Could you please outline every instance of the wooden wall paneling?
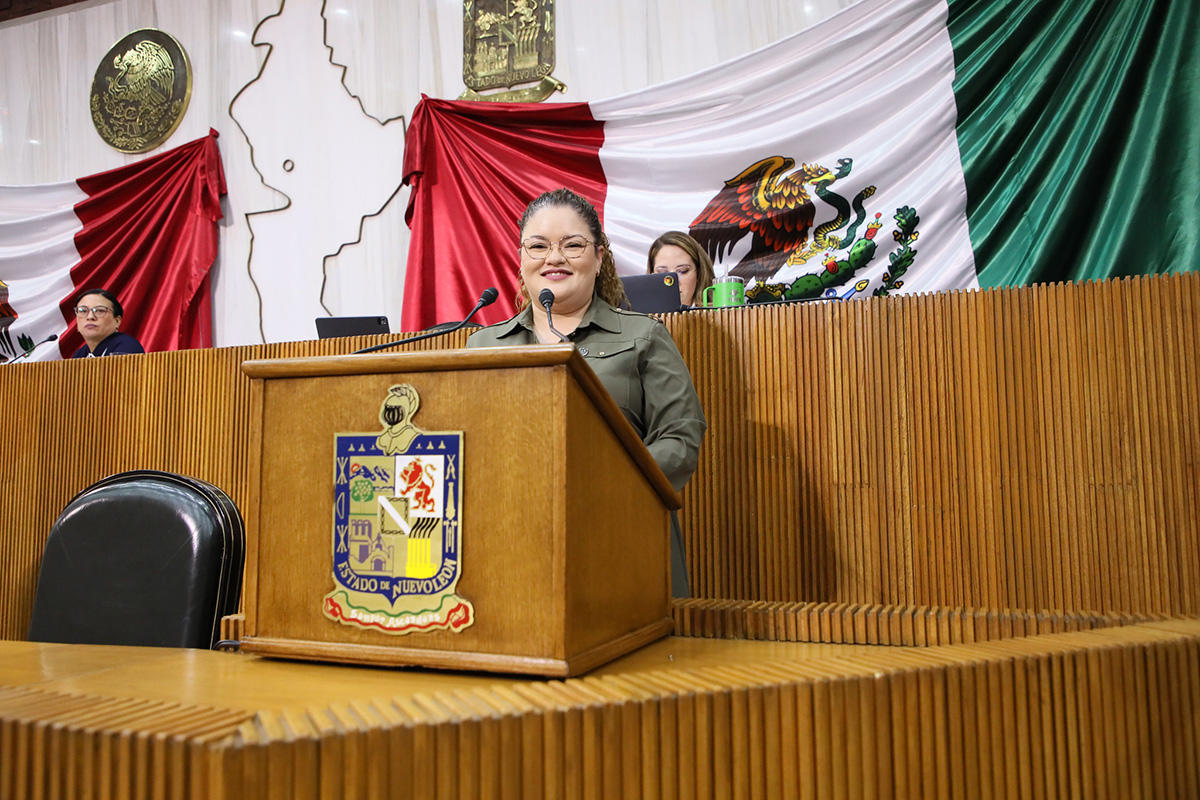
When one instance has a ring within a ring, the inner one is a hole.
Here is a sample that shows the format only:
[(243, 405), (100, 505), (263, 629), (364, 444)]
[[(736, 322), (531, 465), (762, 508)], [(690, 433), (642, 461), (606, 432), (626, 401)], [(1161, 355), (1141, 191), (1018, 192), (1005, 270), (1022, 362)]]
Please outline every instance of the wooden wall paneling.
[[(952, 607), (1200, 614), (1200, 520), (1194, 512), (1200, 495), (1200, 373), (1193, 356), (1200, 344), (1200, 277), (1189, 274), (1068, 285), (695, 312), (665, 316), (693, 373), (711, 427), (682, 514), (694, 595), (738, 599)], [(76, 492), (112, 472), (147, 467), (190, 473), (225, 488), (244, 511), (253, 503), (249, 383), (236, 368), (247, 357), (341, 353), (387, 337), (355, 338), (17, 366), (0, 373), (0, 396), (22, 416), (0, 443), (0, 555), (12, 567), (0, 590), (0, 637), (21, 638), (28, 627), (41, 552), (53, 518)], [(408, 346), (430, 350), (462, 343), (465, 333)]]
[[(936, 583), (939, 562), (945, 555), (947, 534), (953, 532), (956, 522), (953, 487), (962, 479), (957, 458), (956, 424), (959, 420), (950, 352), (955, 331), (948, 313), (953, 307), (953, 296), (948, 294), (930, 294), (928, 298), (925, 334), (928, 365), (930, 416), (929, 438), (927, 444), (929, 463), (925, 480), (927, 485), (925, 501), (929, 509), (930, 525), (912, 534), (910, 545), (913, 563), (913, 578), (903, 605), (916, 605)], [(901, 626), (907, 621), (901, 616)]]
[(958, 296), (952, 292), (931, 294), (930, 336), (927, 345), (931, 353), (931, 388), (937, 407), (931, 453), (934, 463), (930, 466), (929, 480), (932, 491), (928, 501), (934, 512), (934, 525), (913, 537), (915, 571), (911, 597), (906, 602), (916, 605), (936, 586), (943, 585), (943, 563), (951, 551), (951, 540), (961, 525), (956, 490), (966, 476), (965, 466), (962, 462), (960, 435), (963, 419), (954, 354), (955, 341), (960, 335), (954, 316)]
[[(756, 596), (769, 591), (770, 580), (766, 573), (777, 560), (772, 558), (777, 519), (775, 510), (784, 503), (761, 504), (756, 502), (746, 515), (744, 533), (738, 545), (738, 550), (744, 550), (741, 577), (744, 582), (743, 597), (750, 593)], [(748, 460), (746, 478), (763, 487), (767, 494), (780, 497), (779, 467), (761, 458), (758, 454), (775, 451), (769, 410), (751, 401), (756, 393), (747, 392), (747, 403), (750, 441), (747, 450)], [(769, 334), (766, 325), (747, 325), (743, 349), (745, 360), (754, 375), (753, 386), (771, 385), (780, 401), (784, 398), (779, 363), (772, 359), (767, 342)]]
[(1088, 469), (1080, 453), (1072, 453), (1071, 426), (1086, 428), (1090, 416), (1076, 405), (1081, 398), (1070, 382), (1077, 378), (1062, 370), (1062, 365), (1078, 348), (1070, 338), (1069, 313), (1060, 286), (1048, 285), (1027, 297), (1007, 298), (1027, 308), (1031, 324), (1023, 330), (1009, 357), (1020, 361), (1021, 385), (1017, 387), (1020, 416), (1010, 421), (1016, 437), (1014, 447), (1018, 468), (1009, 480), (1020, 488), (1011, 498), (1020, 524), (1015, 532), (1022, 536), (1051, 537), (1060, 544), (1056, 557), (1061, 567), (1062, 592), (1066, 608), (1077, 608), (1079, 566), (1090, 525), (1075, 515), (1080, 505), (1073, 493), (1080, 488), (1068, 480), (1068, 467)]
[(989, 421), (994, 414), (994, 384), (990, 374), (981, 369), (991, 344), (983, 325), (979, 324), (982, 302), (971, 302), (968, 296), (960, 293), (955, 296), (955, 325), (957, 332), (953, 344), (957, 369), (956, 380), (959, 404), (964, 422), (961, 431), (961, 471), (955, 486), (955, 500), (958, 522), (944, 562), (944, 582), (951, 593), (947, 596), (953, 602), (962, 602), (969, 594), (969, 560), (965, 554), (978, 531), (994, 527), (988, 519), (991, 489), (984, 486), (996, 466), (987, 445), (991, 440)]
[(652, 800), (675, 796), (681, 767), (679, 742), (681, 734), (677, 712), (678, 702), (673, 692), (668, 692), (663, 685), (655, 682), (651, 674), (644, 675), (612, 676), (613, 680), (624, 682), (637, 702), (640, 748), (640, 768), (636, 772), (638, 784), (636, 792), (632, 792), (627, 796), (639, 796)]
[[(951, 306), (954, 337), (948, 342), (954, 363), (954, 379), (955, 401), (961, 421), (957, 453), (959, 465), (951, 488), (955, 510), (955, 526), (947, 530), (940, 559), (941, 571), (938, 578), (949, 603), (961, 602), (967, 591), (967, 562), (964, 552), (976, 531), (984, 529), (981, 521), (986, 495), (979, 485), (988, 468), (981, 433), (985, 428), (981, 420), (987, 414), (986, 387), (980, 379), (978, 368), (985, 346), (977, 326), (972, 324), (980, 303), (971, 303), (965, 295), (957, 293)], [(926, 628), (936, 633), (936, 627)]]
[[(1195, 407), (1198, 376), (1194, 359), (1184, 355), (1199, 345), (1196, 326), (1200, 322), (1193, 313), (1189, 302), (1193, 287), (1177, 279), (1167, 283), (1149, 282), (1156, 297), (1161, 299), (1160, 308), (1146, 310), (1151, 319), (1158, 312), (1166, 322), (1163, 335), (1151, 337), (1161, 351), (1162, 364), (1157, 364), (1157, 380), (1165, 387), (1166, 407), (1158, 410), (1156, 424), (1161, 427), (1163, 443), (1169, 450), (1172, 469), (1165, 471), (1161, 515), (1158, 520), (1159, 549), (1166, 564), (1190, 565), (1192, 574), (1200, 574), (1200, 563), (1197, 559), (1196, 543), (1179, 535), (1188, 524), (1180, 512), (1187, 508), (1195, 508), (1198, 501), (1197, 485), (1200, 474), (1196, 460), (1190, 456), (1200, 444), (1196, 431), (1196, 416), (1192, 411)], [(1179, 573), (1169, 569), (1165, 578), (1171, 588), (1171, 607), (1193, 607), (1197, 605), (1197, 585), (1195, 581), (1179, 580)]]
[[(23, 368), (8, 367), (0, 375), (6, 407), (21, 415), (21, 424), (7, 424), (0, 440), (0, 506), (3, 510), (3, 533), (0, 537), (0, 557), (7, 566), (5, 580), (0, 583), (0, 638), (22, 638), (28, 631), (19, 629), (22, 620), (28, 620), (36, 585), (36, 570), (44, 544), (39, 548), (39, 533), (32, 521), (31, 509), (39, 509), (46, 501), (42, 498), (50, 489), (46, 480), (31, 480), (25, 477), (43, 474), (36, 459), (40, 449), (36, 444), (45, 427), (41, 420), (46, 411), (44, 402), (17, 404), (18, 398), (36, 398), (41, 396), (40, 379), (44, 371), (27, 366)], [(35, 551), (39, 554), (36, 561), (28, 555)]]
[[(665, 672), (650, 672), (636, 676), (639, 683), (645, 687), (649, 695), (661, 698), (655, 706), (647, 705), (641, 740), (655, 753), (659, 769), (649, 777), (651, 784), (646, 786), (646, 796), (663, 798), (694, 797), (696, 777), (696, 747), (694, 721), (695, 710), (694, 687), (685, 677)], [(658, 738), (650, 738), (656, 731)]]
[[(1055, 557), (1062, 568), (1054, 577), (1059, 583), (1062, 602), (1054, 608), (1078, 608), (1083, 601), (1080, 584), (1081, 547), (1095, 524), (1091, 520), (1078, 516), (1080, 508), (1087, 508), (1095, 486), (1090, 480), (1081, 485), (1066, 481), (1067, 471), (1055, 466), (1070, 466), (1084, 475), (1092, 470), (1091, 453), (1076, 452), (1070, 459), (1067, 455), (1070, 444), (1063, 435), (1070, 424), (1086, 431), (1095, 411), (1080, 407), (1080, 394), (1071, 391), (1060, 365), (1073, 351), (1063, 319), (1063, 294), (1060, 287), (1048, 286), (1035, 296), (1040, 324), (1036, 332), (1038, 339), (1038, 360), (1030, 365), (1030, 382), (1036, 382), (1039, 426), (1023, 435), (1035, 437), (1017, 446), (1031, 448), (1037, 459), (1036, 485), (1047, 489), (1036, 504), (1037, 518), (1030, 532), (1040, 530), (1057, 544)], [(1080, 502), (1080, 492), (1089, 493), (1087, 500)], [(1089, 365), (1080, 362), (1076, 369), (1087, 370)], [(1086, 435), (1081, 441), (1091, 443)]]
[[(713, 467), (705, 473), (706, 479), (698, 485), (706, 506), (705, 530), (711, 531), (710, 536), (696, 536), (697, 554), (701, 559), (698, 584), (692, 592), (706, 595), (715, 594), (717, 587), (723, 585), (724, 578), (721, 572), (725, 537), (733, 522), (726, 492), (720, 491), (722, 480), (732, 484), (737, 481), (735, 455), (724, 450), (729, 437), (728, 429), (731, 422), (723, 411), (729, 400), (722, 396), (720, 366), (726, 360), (737, 357), (726, 334), (712, 334), (717, 329), (711, 316), (707, 315), (699, 321), (707, 324), (708, 337), (703, 348), (704, 367), (698, 371), (706, 394), (701, 400), (708, 419), (708, 429), (703, 447)], [(712, 453), (726, 453), (721, 461), (712, 461)]]
[[(1005, 317), (1005, 327), (996, 326), (998, 371), (1005, 362), (1020, 358), (1009, 371), (998, 378), (1009, 396), (1004, 412), (996, 420), (996, 429), (1005, 457), (1001, 472), (996, 475), (995, 517), (1015, 540), (1032, 539), (1031, 562), (1047, 576), (1048, 582), (1034, 580), (1047, 608), (1066, 608), (1071, 571), (1065, 532), (1069, 527), (1066, 517), (1073, 507), (1052, 482), (1057, 474), (1048, 468), (1062, 444), (1056, 439), (1055, 407), (1062, 399), (1059, 389), (1048, 382), (1052, 379), (1052, 297), (1049, 290), (1024, 297), (1010, 297), (1005, 293), (994, 293), (993, 301), (1016, 312)], [(1042, 488), (1037, 502), (1025, 501), (1030, 486)]]
[[(1076, 578), (1083, 581), (1085, 594), (1097, 597), (1099, 609), (1124, 607), (1130, 588), (1120, 580), (1123, 564), (1116, 549), (1121, 543), (1109, 539), (1108, 530), (1120, 530), (1123, 537), (1133, 533), (1121, 525), (1124, 515), (1122, 490), (1126, 482), (1130, 417), (1127, 384), (1130, 366), (1128, 355), (1129, 339), (1135, 332), (1106, 343), (1099, 352), (1087, 345), (1096, 344), (1101, 332), (1118, 328), (1114, 309), (1106, 296), (1089, 291), (1092, 287), (1085, 285), (1079, 294), (1087, 293), (1094, 312), (1090, 319), (1079, 321), (1072, 317), (1073, 327), (1064, 332), (1069, 336), (1087, 337), (1080, 347), (1068, 355), (1095, 369), (1092, 383), (1084, 389), (1064, 396), (1080, 398), (1085, 404), (1081, 414), (1075, 421), (1089, 433), (1081, 441), (1095, 441), (1098, 446), (1094, 451), (1089, 478), (1101, 517), (1088, 520), (1088, 525), (1073, 537), (1085, 548), (1080, 554), (1080, 566), (1087, 562), (1095, 563), (1106, 579), (1097, 581), (1090, 570), (1078, 569)], [(1064, 293), (1064, 299), (1074, 313), (1081, 298)], [(1081, 321), (1087, 330), (1075, 330), (1073, 326)]]
[(1128, 707), (1126, 731), (1122, 734), (1128, 738), (1130, 749), (1130, 765), (1132, 772), (1132, 781), (1138, 792), (1138, 796), (1150, 800), (1155, 797), (1151, 783), (1152, 770), (1149, 766), (1155, 761), (1149, 738), (1149, 732), (1152, 726), (1148, 717), (1148, 706), (1152, 700), (1147, 692), (1142, 659), (1133, 648), (1124, 648), (1122, 652), (1122, 670), (1126, 694), (1135, 699)]
[(1181, 794), (1195, 796), (1200, 789), (1200, 778), (1195, 754), (1200, 751), (1200, 715), (1186, 712), (1188, 702), (1196, 702), (1200, 697), (1198, 693), (1200, 668), (1197, 657), (1197, 643), (1193, 641), (1176, 642), (1148, 655), (1155, 661), (1159, 689), (1164, 689), (1169, 708), (1160, 708), (1163, 721), (1169, 720), (1169, 725), (1160, 725), (1164, 731), (1171, 731), (1164, 742), (1167, 751), (1163, 759), (1173, 767), (1167, 776)]
[(1048, 524), (1040, 517), (1048, 509), (1039, 495), (1046, 490), (1043, 449), (1053, 443), (1052, 432), (1041, 430), (1045, 415), (1042, 405), (1047, 391), (1037, 380), (1043, 371), (1036, 368), (1036, 359), (1045, 359), (1045, 324), (1037, 294), (1015, 297), (1007, 293), (993, 292), (988, 295), (996, 316), (997, 359), (993, 368), (1002, 396), (994, 433), (1003, 454), (998, 471), (992, 478), (996, 485), (997, 505), (1002, 511), (995, 519), (998, 524), (985, 527), (976, 532), (980, 542), (980, 554), (993, 566), (985, 569), (986, 579), (972, 594), (969, 605), (988, 606), (983, 598), (1001, 596), (1004, 573), (997, 574), (996, 569), (1007, 571), (1003, 541), (1019, 541), (1034, 526)]
[[(744, 319), (733, 319), (736, 309), (716, 312), (731, 335), (730, 349), (737, 356), (718, 361), (716, 378), (723, 394), (731, 401), (730, 414), (722, 431), (721, 450), (732, 458), (727, 458), (728, 471), (723, 477), (727, 483), (744, 486), (753, 483), (756, 475), (754, 453), (755, 442), (754, 415), (750, 400), (758, 386), (759, 364), (746, 340), (747, 330)], [(720, 594), (736, 597), (745, 595), (754, 572), (753, 563), (757, 549), (755, 522), (758, 516), (756, 503), (730, 502), (727, 527), (720, 530), (723, 545), (720, 552), (720, 571), (722, 585), (728, 588)]]
[(907, 457), (905, 461), (894, 465), (894, 480), (906, 485), (907, 503), (902, 513), (908, 518), (907, 523), (893, 527), (882, 535), (888, 543), (887, 591), (875, 600), (884, 603), (907, 603), (912, 601), (911, 589), (914, 579), (910, 542), (937, 525), (936, 510), (928, 499), (939, 474), (928, 444), (935, 436), (933, 425), (936, 413), (934, 378), (929, 357), (932, 329), (923, 328), (931, 319), (932, 295), (914, 297), (904, 310), (906, 349), (910, 357), (908, 363), (911, 369), (907, 382), (909, 392), (902, 398), (910, 420), (898, 434), (904, 440)]
[(856, 544), (855, 563), (851, 565), (854, 574), (858, 597), (863, 600), (878, 596), (878, 590), (881, 559), (878, 544), (881, 531), (885, 530), (894, 511), (894, 476), (889, 469), (888, 454), (891, 434), (885, 427), (885, 421), (893, 415), (894, 402), (892, 391), (895, 372), (890, 370), (888, 347), (888, 310), (885, 303), (875, 313), (859, 314), (859, 322), (865, 346), (863, 356), (864, 365), (862, 406), (858, 411), (858, 428), (864, 445), (862, 455), (866, 477), (866, 490), (870, 500), (859, 509), (861, 528)]
[[(1156, 541), (1162, 514), (1158, 506), (1165, 487), (1163, 476), (1164, 462), (1169, 469), (1169, 451), (1159, 439), (1160, 429), (1153, 422), (1154, 408), (1163, 408), (1168, 400), (1165, 392), (1153, 402), (1147, 402), (1167, 385), (1155, 379), (1156, 365), (1151, 357), (1155, 349), (1148, 332), (1145, 303), (1152, 296), (1143, 290), (1136, 294), (1105, 291), (1127, 327), (1136, 333), (1129, 338), (1129, 366), (1127, 387), (1129, 408), (1125, 446), (1128, 456), (1122, 463), (1125, 472), (1120, 476), (1123, 502), (1117, 525), (1118, 531), (1127, 531), (1126, 535), (1111, 536), (1130, 592), (1121, 609), (1142, 607), (1161, 609), (1169, 606), (1170, 585), (1163, 578), (1163, 559)], [(1129, 567), (1139, 562), (1145, 565), (1143, 569)], [(1103, 284), (1096, 284), (1097, 289), (1108, 289)]]
[[(1194, 359), (1184, 355), (1198, 344), (1195, 325), (1198, 321), (1186, 302), (1188, 285), (1176, 279), (1167, 282), (1145, 281), (1147, 300), (1142, 303), (1152, 352), (1147, 353), (1148, 363), (1154, 371), (1146, 396), (1161, 392), (1164, 403), (1150, 406), (1151, 422), (1159, 436), (1147, 458), (1162, 465), (1152, 535), (1155, 540), (1155, 548), (1164, 565), (1174, 563), (1192, 565), (1191, 574), (1200, 574), (1200, 563), (1196, 559), (1196, 541), (1189, 542), (1177, 534), (1187, 525), (1179, 515), (1181, 509), (1197, 507), (1197, 460), (1191, 457), (1200, 441), (1195, 433), (1196, 416), (1194, 409), (1197, 376)], [(1168, 590), (1163, 608), (1196, 606), (1197, 601), (1197, 582), (1180, 579), (1182, 572), (1164, 568), (1159, 583)], [(1163, 319), (1161, 335), (1154, 335), (1154, 319)]]
[(492, 705), (507, 713), (507, 735), (513, 739), (507, 747), (516, 754), (514, 758), (505, 760), (503, 768), (515, 771), (515, 780), (520, 789), (518, 796), (544, 796), (544, 752), (546, 748), (542, 720), (538, 717), (544, 710), (510, 687), (497, 684), (490, 696)]
[[(1192, 355), (1200, 351), (1200, 284), (1178, 275), (1174, 280), (1179, 285), (1176, 334), (1172, 339), (1174, 346), (1171, 351), (1173, 357), (1169, 367), (1180, 383), (1179, 399), (1180, 407), (1172, 417), (1179, 421), (1183, 433), (1179, 438), (1183, 468), (1179, 477), (1182, 483), (1166, 521), (1165, 532), (1170, 536), (1168, 550), (1183, 575), (1200, 575), (1200, 536), (1186, 535), (1195, 519), (1194, 509), (1200, 508), (1200, 460), (1193, 455), (1200, 451), (1200, 415), (1194, 412), (1200, 406), (1200, 366)], [(1184, 593), (1179, 608), (1200, 609), (1200, 581), (1183, 580)]]
[(854, 513), (861, 499), (851, 487), (851, 463), (848, 445), (852, 432), (846, 418), (856, 412), (848, 393), (847, 371), (854, 369), (852, 358), (855, 345), (848, 324), (849, 308), (840, 304), (825, 304), (821, 309), (825, 317), (826, 329), (823, 337), (825, 364), (821, 374), (823, 395), (818, 402), (821, 412), (814, 421), (819, 430), (818, 441), (822, 443), (826, 457), (827, 472), (821, 483), (823, 507), (835, 512), (830, 529), (833, 545), (838, 557), (831, 560), (826, 578), (841, 591), (855, 592), (853, 586), (847, 579), (847, 544), (852, 531)]
[[(1186, 712), (1190, 708), (1194, 708), (1196, 703), (1200, 703), (1200, 648), (1195, 640), (1188, 640), (1176, 644), (1176, 675), (1183, 678), (1176, 683), (1181, 694), (1172, 709), (1182, 720), (1176, 730), (1182, 730), (1180, 752), (1186, 754), (1200, 752), (1200, 715)], [(1200, 765), (1197, 758), (1180, 759), (1177, 775), (1177, 784), (1183, 793), (1195, 796), (1200, 793)]]
[(797, 368), (799, 343), (796, 337), (794, 316), (782, 314), (779, 309), (772, 309), (763, 328), (767, 340), (766, 359), (778, 382), (778, 402), (760, 411), (760, 418), (766, 432), (765, 447), (775, 455), (774, 463), (766, 463), (766, 472), (772, 479), (770, 494), (777, 501), (766, 505), (772, 513), (772, 524), (766, 533), (771, 545), (761, 571), (764, 591), (758, 596), (777, 598), (796, 596), (788, 578), (803, 571), (799, 538), (802, 524), (804, 492), (795, 450), (797, 445), (787, 434), (787, 416), (789, 407), (810, 415), (812, 410), (803, 405), (805, 401), (801, 385), (802, 377)]
[[(1142, 586), (1142, 594), (1151, 598), (1157, 609), (1170, 608), (1181, 600), (1179, 589), (1166, 567), (1168, 560), (1164, 529), (1168, 499), (1178, 487), (1177, 477), (1184, 472), (1184, 466), (1178, 459), (1178, 425), (1172, 421), (1179, 414), (1176, 402), (1175, 378), (1164, 369), (1167, 352), (1164, 340), (1174, 336), (1171, 302), (1163, 293), (1164, 286), (1145, 284), (1142, 292), (1125, 298), (1140, 333), (1135, 352), (1138, 367), (1133, 389), (1138, 407), (1138, 421), (1142, 442), (1134, 472), (1149, 477), (1149, 485), (1139, 492), (1137, 502), (1131, 509), (1137, 528), (1137, 549), (1148, 554), (1151, 563), (1145, 575), (1134, 576)], [(1161, 335), (1152, 335), (1156, 315), (1161, 323)], [(1149, 401), (1157, 394), (1158, 402)]]
[[(1128, 422), (1130, 456), (1122, 483), (1124, 493), (1123, 514), (1117, 530), (1128, 530), (1128, 535), (1112, 537), (1133, 595), (1121, 608), (1144, 607), (1159, 609), (1169, 607), (1171, 586), (1163, 574), (1163, 555), (1157, 540), (1162, 516), (1160, 502), (1165, 488), (1164, 467), (1171, 469), (1169, 448), (1160, 438), (1161, 426), (1154, 424), (1155, 409), (1169, 406), (1168, 384), (1156, 378), (1158, 353), (1147, 328), (1146, 303), (1154, 298), (1151, 292), (1117, 294), (1107, 290), (1110, 301), (1120, 308), (1128, 327), (1137, 332), (1129, 341), (1129, 386), (1130, 418)], [(1146, 563), (1143, 570), (1130, 570), (1126, 565), (1140, 561)], [(1162, 390), (1159, 401), (1152, 403), (1147, 400)], [(1145, 483), (1139, 487), (1138, 475), (1144, 477)]]
[[(1087, 296), (1078, 298), (1081, 307), (1087, 299), (1104, 310), (1099, 317), (1106, 335), (1118, 340), (1112, 344), (1112, 359), (1102, 359), (1108, 391), (1098, 393), (1110, 405), (1101, 419), (1109, 452), (1102, 481), (1111, 515), (1104, 525), (1097, 525), (1093, 533), (1100, 562), (1107, 565), (1106, 574), (1095, 576), (1102, 609), (1155, 607), (1137, 573), (1154, 567), (1146, 561), (1141, 541), (1145, 520), (1135, 509), (1147, 489), (1155, 490), (1144, 482), (1151, 476), (1138, 470), (1145, 443), (1142, 439), (1139, 421), (1141, 401), (1136, 390), (1139, 368), (1136, 351), (1144, 334), (1129, 313), (1124, 294), (1116, 295), (1108, 284), (1087, 284)], [(1112, 336), (1123, 329), (1128, 335)]]
[[(1108, 537), (1119, 561), (1120, 577), (1117, 584), (1129, 586), (1120, 608), (1146, 608), (1161, 609), (1169, 606), (1170, 585), (1163, 578), (1162, 553), (1156, 542), (1161, 514), (1158, 505), (1165, 487), (1162, 468), (1168, 452), (1159, 439), (1160, 431), (1153, 421), (1152, 407), (1160, 407), (1168, 400), (1165, 392), (1153, 403), (1147, 401), (1166, 386), (1163, 382), (1155, 380), (1156, 364), (1148, 357), (1154, 348), (1147, 324), (1144, 303), (1152, 297), (1146, 292), (1116, 294), (1111, 291), (1104, 291), (1114, 309), (1113, 316), (1123, 322), (1113, 333), (1123, 327), (1133, 331), (1127, 342), (1127, 384), (1125, 398), (1129, 404), (1125, 422), (1119, 429), (1124, 435), (1120, 443), (1127, 455), (1121, 460), (1122, 472), (1118, 477), (1122, 499), (1115, 527), (1120, 533)], [(1110, 288), (1098, 283), (1097, 290)]]
[(780, 419), (785, 426), (784, 435), (794, 443), (794, 465), (800, 484), (798, 526), (794, 533), (800, 545), (800, 555), (795, 564), (796, 575), (783, 583), (796, 592), (778, 599), (806, 600), (833, 596), (832, 585), (835, 568), (833, 532), (830, 509), (826, 508), (826, 486), (823, 478), (827, 473), (828, 448), (823, 445), (828, 421), (838, 415), (829, 405), (824, 390), (827, 379), (829, 358), (823, 334), (827, 312), (822, 306), (809, 304), (795, 313), (797, 354), (796, 373), (803, 378), (803, 389), (791, 415)]
[(851, 570), (854, 576), (857, 596), (865, 600), (879, 595), (883, 559), (881, 547), (881, 533), (889, 528), (896, 515), (895, 478), (889, 468), (895, 433), (890, 421), (894, 418), (896, 406), (893, 391), (896, 374), (889, 347), (890, 304), (885, 302), (875, 314), (863, 315), (860, 320), (862, 330), (865, 367), (863, 405), (842, 424), (854, 422), (864, 440), (863, 461), (868, 472), (867, 483), (871, 501), (857, 509), (861, 525)]
[(972, 556), (974, 541), (986, 530), (1004, 530), (1007, 523), (1007, 486), (1002, 477), (1006, 454), (1004, 442), (1008, 440), (1006, 423), (1002, 416), (1004, 388), (1004, 378), (995, 367), (1004, 348), (1004, 339), (996, 324), (997, 310), (1001, 300), (998, 292), (991, 290), (982, 292), (978, 302), (967, 303), (973, 313), (968, 324), (978, 335), (980, 344), (974, 351), (975, 374), (973, 378), (980, 409), (977, 433), (979, 440), (979, 467), (975, 475), (974, 491), (971, 500), (976, 512), (973, 523), (967, 530), (961, 551), (960, 580), (964, 581), (957, 602), (966, 604), (981, 577), (979, 567)]

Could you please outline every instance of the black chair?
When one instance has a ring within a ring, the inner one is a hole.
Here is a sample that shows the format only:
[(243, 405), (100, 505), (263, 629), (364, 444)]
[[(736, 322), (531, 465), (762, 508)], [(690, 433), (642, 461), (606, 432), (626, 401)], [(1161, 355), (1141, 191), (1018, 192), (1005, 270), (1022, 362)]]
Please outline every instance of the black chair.
[(221, 489), (200, 480), (164, 472), (143, 470), (122, 473), (101, 480), (74, 496), (54, 523), (44, 551), (29, 634), (30, 641), (207, 648), (215, 645), (222, 616), (237, 612), (244, 559), (245, 536), (243, 520), (236, 506)]

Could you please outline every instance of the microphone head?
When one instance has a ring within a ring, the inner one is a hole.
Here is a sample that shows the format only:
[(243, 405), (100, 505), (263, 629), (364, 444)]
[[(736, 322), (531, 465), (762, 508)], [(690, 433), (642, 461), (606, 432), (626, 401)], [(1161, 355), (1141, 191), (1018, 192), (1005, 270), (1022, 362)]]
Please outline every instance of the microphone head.
[(480, 301), (483, 306), (489, 305), (497, 300), (499, 295), (498, 290), (494, 287), (490, 287), (484, 290), (480, 298)]
[(45, 341), (48, 342), (57, 340), (58, 337), (57, 334), (52, 334), (47, 337)]
[(541, 305), (545, 307), (549, 307), (553, 305), (555, 300), (555, 296), (553, 292), (550, 288), (543, 288), (539, 294), (538, 300)]

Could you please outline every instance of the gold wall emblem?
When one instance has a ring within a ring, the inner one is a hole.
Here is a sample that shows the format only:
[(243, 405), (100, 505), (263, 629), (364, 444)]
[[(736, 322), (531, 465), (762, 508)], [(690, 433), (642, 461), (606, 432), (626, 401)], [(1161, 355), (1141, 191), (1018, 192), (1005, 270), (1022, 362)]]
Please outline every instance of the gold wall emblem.
[(147, 28), (127, 34), (109, 50), (96, 70), (90, 96), (90, 110), (94, 126), (103, 140), (115, 149), (128, 153), (146, 152), (163, 143), (177, 128), (187, 109), (192, 87), (192, 74), (188, 58), (179, 42), (163, 31)]
[[(554, 0), (464, 0), (464, 82), (468, 88), (459, 99), (517, 102), (539, 102), (555, 91), (563, 91), (567, 87), (551, 75), (555, 57)], [(482, 96), (478, 92), (506, 86), (509, 90)], [(511, 87), (535, 81), (537, 85), (519, 89)]]

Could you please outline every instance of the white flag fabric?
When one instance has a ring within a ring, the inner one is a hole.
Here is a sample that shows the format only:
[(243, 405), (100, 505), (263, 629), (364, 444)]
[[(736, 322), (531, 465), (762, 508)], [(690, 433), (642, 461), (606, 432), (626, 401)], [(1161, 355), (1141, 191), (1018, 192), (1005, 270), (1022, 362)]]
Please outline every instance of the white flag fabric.
[[(821, 262), (831, 255), (841, 260), (853, 241), (825, 247), (845, 235), (858, 214), (841, 210), (869, 187), (875, 188), (861, 203), (869, 221), (879, 214), (883, 227), (873, 259), (842, 281), (840, 295), (865, 278), (872, 289), (880, 286), (889, 267), (888, 255), (900, 246), (892, 237), (897, 209), (911, 207), (919, 217), (920, 251), (902, 281), (907, 292), (977, 287), (966, 217), (966, 192), (955, 132), (956, 111), (952, 86), (953, 57), (944, 3), (925, 0), (865, 0), (802, 32), (729, 63), (666, 84), (590, 105), (595, 118), (604, 120), (604, 144), (599, 154), (607, 184), (603, 219), (621, 272), (644, 272), (649, 244), (664, 230), (689, 230), (726, 182), (765, 158), (784, 159), (775, 177), (848, 173), (830, 183), (796, 182), (814, 206), (815, 216), (805, 241), (793, 255), (812, 254), (766, 273), (746, 276), (789, 285), (803, 275), (826, 272)], [(747, 231), (717, 266), (717, 275), (735, 269), (750, 249), (754, 236)], [(867, 226), (860, 222), (852, 241), (861, 238)], [(822, 225), (828, 226), (817, 243), (812, 240)]]
[(73, 208), (87, 196), (75, 181), (27, 187), (0, 186), (0, 360), (9, 360), (25, 354), (26, 360), (46, 360), (60, 358), (59, 348), (49, 345), (33, 349), (34, 345), (53, 335), (61, 335), (67, 325), (58, 305), (75, 291), (69, 268), (80, 261), (74, 238), (83, 226)]

